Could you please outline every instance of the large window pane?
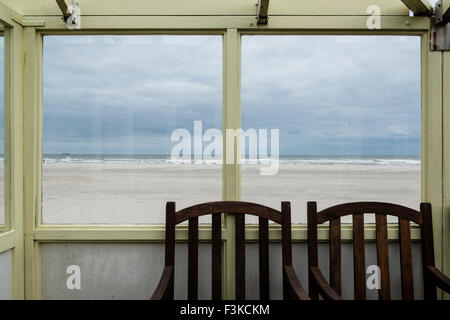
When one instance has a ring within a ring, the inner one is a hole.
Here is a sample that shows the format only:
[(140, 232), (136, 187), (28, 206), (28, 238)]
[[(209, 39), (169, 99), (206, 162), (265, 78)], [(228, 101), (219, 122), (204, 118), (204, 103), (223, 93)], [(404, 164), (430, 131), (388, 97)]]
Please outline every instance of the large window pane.
[(420, 86), (420, 37), (366, 36), (244, 36), (242, 44), (242, 126), (246, 129), (279, 129), (280, 166), (277, 175), (262, 176), (257, 166), (243, 165), (242, 199), (263, 203), (278, 208), (284, 199), (292, 202), (293, 223), (306, 223), (306, 201), (318, 201), (319, 209), (339, 203), (355, 201), (387, 201), (418, 208), (421, 199), (420, 158), (421, 131), (420, 116), (421, 95)]
[(164, 223), (165, 201), (176, 201), (178, 208), (203, 201), (216, 201), (221, 199), (221, 164), (202, 163), (179, 164), (170, 157), (172, 149), (177, 142), (171, 141), (171, 135), (176, 128), (184, 128), (192, 134), (195, 120), (202, 121), (202, 129), (213, 128), (221, 129), (222, 49), (220, 36), (45, 36), (44, 41), (43, 74), (43, 200), (42, 215), (44, 223), (69, 224), (82, 224), (89, 223), (114, 224)]

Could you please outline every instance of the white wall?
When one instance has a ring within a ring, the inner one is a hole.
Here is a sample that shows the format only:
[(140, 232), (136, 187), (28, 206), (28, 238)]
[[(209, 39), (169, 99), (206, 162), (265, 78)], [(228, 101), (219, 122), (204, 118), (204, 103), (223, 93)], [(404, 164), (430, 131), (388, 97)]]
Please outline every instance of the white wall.
[[(164, 244), (147, 244), (125, 243), (116, 244), (104, 243), (67, 243), (63, 244), (42, 244), (41, 250), (42, 254), (42, 299), (149, 299), (157, 285), (164, 265)], [(175, 298), (180, 299), (187, 299), (187, 244), (178, 244), (176, 247)], [(199, 244), (199, 280), (199, 299), (209, 299), (211, 295), (210, 245)], [(69, 276), (66, 272), (68, 265), (79, 265), (81, 273), (81, 290), (68, 290), (65, 282)]]
[[(258, 244), (247, 244), (246, 257), (247, 262), (246, 267), (247, 286), (246, 291), (248, 299), (259, 299), (258, 252)], [(270, 285), (271, 299), (282, 299), (281, 244), (270, 244)], [(351, 243), (343, 243), (341, 251), (342, 253), (342, 294), (345, 299), (353, 299), (353, 252)], [(391, 290), (391, 299), (401, 299), (400, 258), (399, 243), (390, 243), (389, 248), (390, 278)], [(293, 264), (298, 277), (304, 287), (308, 292), (308, 276), (307, 272), (308, 264), (306, 243), (297, 243), (293, 245)], [(415, 296), (416, 299), (422, 299), (422, 278), (421, 255), (420, 244), (413, 244), (412, 252), (413, 254), (413, 265)], [(328, 244), (324, 243), (319, 245), (319, 265), (328, 281), (329, 278), (329, 271)], [(366, 246), (366, 267), (376, 263), (376, 243), (368, 243)], [(367, 299), (378, 299), (377, 290), (367, 290)]]
[[(149, 299), (159, 280), (164, 263), (164, 244), (126, 243), (117, 244), (103, 243), (65, 243), (63, 244), (42, 244), (42, 298), (47, 299)], [(246, 283), (248, 299), (259, 299), (258, 260), (258, 244), (249, 243), (246, 252)], [(211, 273), (210, 262), (211, 256), (209, 244), (199, 244), (199, 299), (211, 299)], [(187, 299), (187, 244), (177, 244), (176, 261), (175, 297), (179, 299)], [(270, 244), (270, 273), (271, 299), (282, 299), (281, 262), (281, 244)], [(342, 251), (342, 271), (343, 297), (353, 299), (353, 256), (351, 243), (344, 243)], [(400, 261), (398, 243), (391, 243), (389, 249), (391, 276), (391, 298), (401, 299)], [(303, 243), (293, 244), (293, 256), (294, 266), (303, 285), (307, 290), (307, 246)], [(420, 244), (413, 244), (415, 288), (416, 298), (422, 298), (422, 286)], [(78, 265), (81, 270), (81, 290), (69, 290), (66, 285), (67, 277), (66, 270), (69, 265)], [(328, 277), (328, 244), (321, 244), (319, 250), (319, 261), (326, 277)], [(376, 263), (376, 247), (374, 242), (366, 245), (366, 266)], [(368, 299), (377, 299), (377, 291), (367, 290)]]

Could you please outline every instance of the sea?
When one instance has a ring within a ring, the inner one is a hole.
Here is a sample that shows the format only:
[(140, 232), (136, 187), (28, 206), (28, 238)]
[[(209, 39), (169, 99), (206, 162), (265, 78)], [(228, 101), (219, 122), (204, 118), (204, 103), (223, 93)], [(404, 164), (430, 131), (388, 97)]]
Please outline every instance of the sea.
[[(63, 153), (61, 154), (44, 154), (42, 158), (44, 163), (109, 163), (140, 164), (181, 164), (185, 163), (198, 164), (222, 164), (222, 157), (202, 159), (202, 158), (188, 160), (177, 158), (172, 158), (171, 155), (155, 154), (79, 154)], [(368, 165), (372, 166), (395, 165), (401, 166), (410, 165), (420, 165), (421, 161), (420, 157), (418, 156), (367, 155), (352, 156), (332, 155), (280, 155), (278, 161), (280, 165)], [(256, 159), (256, 161), (261, 164), (270, 163), (277, 160), (274, 158)], [(241, 163), (246, 164), (254, 163), (254, 161), (247, 158), (241, 160)]]

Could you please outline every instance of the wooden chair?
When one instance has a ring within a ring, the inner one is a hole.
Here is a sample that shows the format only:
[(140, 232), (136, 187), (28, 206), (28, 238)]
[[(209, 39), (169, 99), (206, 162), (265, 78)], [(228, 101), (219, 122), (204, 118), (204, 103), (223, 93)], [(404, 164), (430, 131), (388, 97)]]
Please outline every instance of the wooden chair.
[(236, 299), (245, 299), (245, 213), (259, 217), (259, 272), (260, 298), (267, 301), (270, 297), (269, 292), (269, 235), (268, 220), (282, 225), (283, 295), (284, 299), (310, 299), (301, 285), (292, 266), (291, 229), (290, 202), (282, 202), (280, 211), (261, 205), (245, 202), (223, 201), (221, 202), (213, 202), (200, 204), (176, 211), (174, 202), (168, 202), (166, 206), (166, 231), (165, 254), (165, 264), (160, 281), (151, 298), (153, 300), (174, 299), (175, 231), (175, 226), (187, 220), (189, 224), (188, 257), (188, 300), (194, 300), (198, 299), (198, 216), (212, 214), (212, 300), (218, 300), (222, 299), (222, 245), (221, 241), (222, 213), (235, 214), (236, 234)]
[[(309, 294), (312, 299), (318, 299), (320, 294), (324, 299), (341, 300), (341, 255), (340, 216), (353, 215), (354, 297), (358, 300), (366, 300), (366, 282), (364, 232), (364, 214), (369, 213), (375, 214), (376, 220), (376, 234), (377, 262), (380, 269), (380, 288), (377, 293), (380, 300), (390, 300), (390, 284), (387, 231), (387, 215), (397, 216), (399, 220), (399, 236), (402, 296), (403, 300), (414, 300), (410, 226), (411, 221), (421, 226), (422, 262), (423, 266), (424, 296), (427, 300), (436, 300), (436, 287), (450, 293), (450, 279), (435, 268), (433, 241), (431, 207), (430, 203), (421, 203), (420, 212), (406, 207), (390, 203), (370, 202), (361, 202), (349, 203), (333, 206), (318, 212), (316, 202), (308, 202), (307, 206), (308, 216), (308, 226)], [(329, 239), (330, 283), (328, 283), (318, 265), (317, 225), (329, 221)]]

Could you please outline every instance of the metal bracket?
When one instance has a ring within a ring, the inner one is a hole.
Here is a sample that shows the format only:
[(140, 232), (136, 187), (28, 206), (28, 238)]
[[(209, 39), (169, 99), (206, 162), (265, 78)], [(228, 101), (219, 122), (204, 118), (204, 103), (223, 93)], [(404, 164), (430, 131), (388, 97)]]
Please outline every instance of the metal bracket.
[(60, 9), (63, 14), (62, 20), (66, 23), (67, 28), (71, 30), (76, 29), (80, 29), (81, 27), (80, 14), (80, 9), (78, 5), (77, 1), (73, 0), (71, 2), (73, 3), (69, 6), (67, 5), (66, 0), (56, 0), (57, 3)]
[(268, 14), (269, 0), (258, 0), (258, 2), (256, 5), (256, 12), (257, 24), (260, 25), (267, 24), (268, 22)]
[(450, 23), (446, 23), (448, 24), (441, 25), (433, 24), (431, 25), (430, 36), (430, 51), (450, 51)]
[(447, 8), (447, 9), (444, 13), (443, 8), (442, 0), (440, 0), (436, 3), (435, 12), (435, 20), (436, 24), (445, 24), (449, 22), (450, 22), (450, 8)]
[(436, 3), (436, 5), (434, 14), (431, 18), (430, 23), (430, 51), (450, 51), (450, 24), (449, 19), (450, 9), (443, 13), (441, 0)]

